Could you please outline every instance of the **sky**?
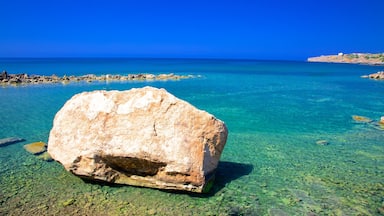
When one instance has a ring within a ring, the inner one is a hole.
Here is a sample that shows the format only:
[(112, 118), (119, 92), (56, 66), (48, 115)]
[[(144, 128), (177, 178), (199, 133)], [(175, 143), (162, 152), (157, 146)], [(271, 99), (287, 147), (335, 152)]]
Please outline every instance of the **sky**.
[(73, 0), (0, 0), (0, 57), (130, 57), (171, 58), (226, 58), (282, 60), (304, 60), (308, 57), (329, 54), (360, 52), (368, 52), (373, 53), (384, 52), (384, 0), (235, 0), (230, 1), (190, 0), (186, 1), (180, 0), (129, 0), (123, 1), (111, 0), (105, 1), (95, 0), (91, 1)]

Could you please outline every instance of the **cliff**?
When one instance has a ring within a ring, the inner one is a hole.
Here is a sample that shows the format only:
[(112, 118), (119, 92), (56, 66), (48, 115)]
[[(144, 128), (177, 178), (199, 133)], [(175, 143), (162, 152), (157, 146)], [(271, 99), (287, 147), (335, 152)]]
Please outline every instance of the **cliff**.
[(340, 53), (337, 55), (324, 55), (317, 57), (311, 57), (306, 60), (309, 62), (319, 62), (340, 63), (348, 63), (359, 64), (380, 65), (384, 65), (384, 53), (373, 54), (367, 53), (356, 53), (346, 54)]

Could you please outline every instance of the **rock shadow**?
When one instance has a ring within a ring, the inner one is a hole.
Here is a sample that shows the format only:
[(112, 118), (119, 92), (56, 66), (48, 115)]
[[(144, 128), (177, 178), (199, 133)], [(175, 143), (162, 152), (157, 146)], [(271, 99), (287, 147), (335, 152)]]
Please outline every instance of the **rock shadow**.
[(196, 197), (205, 198), (213, 196), (219, 191), (225, 187), (226, 185), (232, 181), (237, 179), (243, 176), (248, 175), (253, 171), (253, 165), (249, 164), (238, 163), (226, 161), (220, 161), (217, 168), (214, 182), (212, 187), (209, 192), (205, 193), (196, 193), (184, 191), (165, 190), (161, 190), (169, 193), (184, 194), (188, 194), (189, 196)]
[(209, 192), (204, 194), (198, 194), (200, 198), (201, 197), (206, 197), (213, 196), (219, 191), (224, 188), (227, 184), (243, 176), (248, 175), (253, 171), (253, 165), (249, 164), (238, 163), (226, 161), (220, 161), (217, 168), (216, 173), (214, 184)]

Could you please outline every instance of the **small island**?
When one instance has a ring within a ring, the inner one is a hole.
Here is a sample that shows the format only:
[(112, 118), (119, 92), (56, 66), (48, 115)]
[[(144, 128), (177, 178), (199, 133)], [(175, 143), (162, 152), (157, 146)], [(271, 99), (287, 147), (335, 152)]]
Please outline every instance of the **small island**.
[(29, 75), (24, 73), (22, 74), (10, 74), (6, 71), (0, 72), (0, 86), (14, 85), (15, 86), (19, 85), (32, 84), (44, 84), (61, 83), (66, 84), (72, 82), (86, 82), (103, 81), (107, 82), (112, 81), (141, 81), (164, 80), (175, 80), (186, 79), (196, 77), (192, 75), (177, 75), (172, 73), (155, 75), (153, 74), (139, 74), (117, 75), (113, 75), (109, 74), (105, 75), (98, 75), (90, 74), (79, 76), (65, 76), (67, 75), (61, 76), (53, 75), (49, 76), (41, 75)]
[(354, 53), (348, 54), (340, 53), (336, 55), (324, 55), (316, 57), (311, 57), (306, 60), (309, 62), (317, 62), (336, 63), (347, 63), (358, 64), (379, 65), (384, 65), (384, 53), (370, 54), (372, 53)]

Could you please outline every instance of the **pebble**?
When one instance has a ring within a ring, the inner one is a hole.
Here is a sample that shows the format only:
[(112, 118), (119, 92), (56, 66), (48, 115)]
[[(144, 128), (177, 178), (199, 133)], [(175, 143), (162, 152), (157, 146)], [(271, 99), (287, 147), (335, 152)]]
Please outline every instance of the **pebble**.
[(67, 206), (74, 204), (76, 200), (72, 198), (67, 200), (63, 202), (62, 203), (62, 204), (64, 207)]
[(324, 146), (326, 145), (329, 145), (329, 141), (325, 140), (319, 140), (315, 142), (317, 143), (315, 144)]

